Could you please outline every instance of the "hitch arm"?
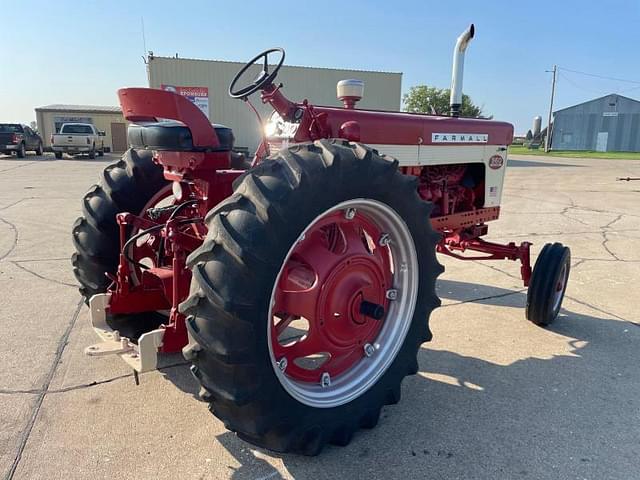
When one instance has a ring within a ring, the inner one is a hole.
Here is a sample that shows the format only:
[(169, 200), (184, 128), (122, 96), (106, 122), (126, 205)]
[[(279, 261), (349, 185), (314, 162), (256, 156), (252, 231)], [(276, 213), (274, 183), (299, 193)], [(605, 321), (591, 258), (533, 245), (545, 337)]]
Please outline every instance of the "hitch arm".
[[(531, 277), (532, 271), (530, 259), (530, 242), (522, 242), (519, 246), (512, 242), (505, 245), (486, 241), (480, 238), (464, 240), (459, 235), (455, 234), (450, 236), (445, 236), (436, 247), (437, 252), (461, 260), (479, 261), (486, 260), (502, 260), (506, 259), (514, 261), (520, 261), (521, 265), (521, 276), (524, 286), (528, 286)], [(468, 250), (485, 254), (469, 256), (459, 254)]]

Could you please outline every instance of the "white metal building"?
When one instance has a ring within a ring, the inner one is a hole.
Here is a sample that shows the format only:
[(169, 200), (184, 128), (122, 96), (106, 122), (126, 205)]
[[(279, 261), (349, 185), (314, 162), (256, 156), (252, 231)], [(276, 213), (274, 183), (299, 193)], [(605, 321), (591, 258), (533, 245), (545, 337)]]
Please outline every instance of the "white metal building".
[(554, 112), (552, 131), (552, 148), (558, 150), (630, 151), (635, 152), (640, 150), (640, 101), (617, 94), (610, 94), (583, 103), (562, 109)]
[(108, 151), (117, 152), (123, 152), (127, 149), (126, 122), (119, 106), (71, 105), (56, 104), (35, 108), (38, 130), (43, 140), (45, 149), (49, 148), (51, 135), (58, 132), (62, 124), (68, 122), (89, 123), (94, 125), (99, 130), (105, 132), (104, 145)]
[[(243, 67), (244, 63), (206, 60), (160, 57), (149, 55), (148, 60), (149, 86), (153, 88), (174, 88), (178, 92), (191, 97), (208, 116), (212, 123), (220, 123), (233, 128), (236, 139), (236, 147), (245, 147), (254, 152), (260, 141), (260, 128), (255, 115), (244, 102), (228, 97), (228, 87), (235, 74)], [(341, 105), (336, 96), (336, 85), (339, 80), (353, 78), (365, 81), (364, 97), (357, 105), (362, 108), (396, 111), (400, 109), (402, 73), (320, 68), (283, 65), (276, 80), (284, 84), (283, 92), (291, 101), (301, 101), (306, 98), (313, 104), (335, 106)], [(258, 94), (254, 94), (251, 99), (265, 121), (271, 111), (270, 107), (262, 105)]]

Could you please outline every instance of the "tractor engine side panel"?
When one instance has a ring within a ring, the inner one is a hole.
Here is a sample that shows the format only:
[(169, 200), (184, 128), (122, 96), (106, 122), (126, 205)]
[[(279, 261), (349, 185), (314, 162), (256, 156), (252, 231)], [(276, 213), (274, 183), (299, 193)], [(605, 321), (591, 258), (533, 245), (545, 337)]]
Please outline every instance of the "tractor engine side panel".
[(485, 169), (484, 196), (484, 204), (479, 207), (492, 207), (500, 205), (504, 178), (506, 171), (507, 155), (506, 146), (492, 145), (444, 145), (440, 146), (426, 145), (403, 145), (381, 144), (368, 144), (382, 153), (397, 159), (401, 167), (417, 167), (443, 165), (475, 164), (479, 163), (484, 165)]

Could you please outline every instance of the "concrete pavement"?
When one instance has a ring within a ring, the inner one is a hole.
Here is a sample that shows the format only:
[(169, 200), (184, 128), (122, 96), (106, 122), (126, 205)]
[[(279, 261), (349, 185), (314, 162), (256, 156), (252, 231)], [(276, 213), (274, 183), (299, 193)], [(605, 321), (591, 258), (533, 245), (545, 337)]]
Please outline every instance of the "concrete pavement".
[(640, 182), (615, 182), (615, 176), (640, 176), (640, 161), (517, 157), (510, 161), (501, 219), (491, 224), (489, 240), (533, 240), (535, 255), (545, 242), (560, 241), (572, 248), (572, 272), (563, 310), (555, 325), (543, 330), (524, 320), (525, 291), (519, 281), (517, 264), (510, 262), (481, 263), (439, 259), (447, 266), (438, 286), (444, 305), (432, 315), (433, 341), (420, 350), (420, 373), (404, 381), (400, 404), (385, 408), (377, 429), (359, 432), (347, 448), (329, 447), (315, 458), (273, 454), (248, 445), (229, 432), (195, 397), (197, 387), (180, 355), (164, 358), (162, 370), (141, 376), (141, 385), (136, 387), (130, 372), (118, 358), (86, 358), (81, 350), (97, 340), (88, 325), (87, 310), (80, 301), (69, 261), (73, 249), (69, 230), (80, 209), (80, 198), (112, 158), (56, 160), (50, 156), (21, 159), (0, 156), (0, 473), (6, 479), (162, 478), (235, 479), (413, 478), (455, 479), (630, 479), (640, 477), (640, 371), (640, 307), (638, 303), (640, 269)]

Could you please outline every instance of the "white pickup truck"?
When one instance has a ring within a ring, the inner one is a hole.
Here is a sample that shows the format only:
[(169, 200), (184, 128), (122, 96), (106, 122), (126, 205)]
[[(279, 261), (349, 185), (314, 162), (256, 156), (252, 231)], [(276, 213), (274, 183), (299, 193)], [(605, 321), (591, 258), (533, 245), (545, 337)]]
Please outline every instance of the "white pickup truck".
[(92, 159), (97, 155), (104, 156), (104, 143), (103, 138), (105, 133), (97, 130), (94, 125), (86, 123), (64, 123), (61, 127), (59, 133), (51, 135), (51, 147), (57, 159), (61, 159), (64, 152), (71, 155), (85, 153)]

